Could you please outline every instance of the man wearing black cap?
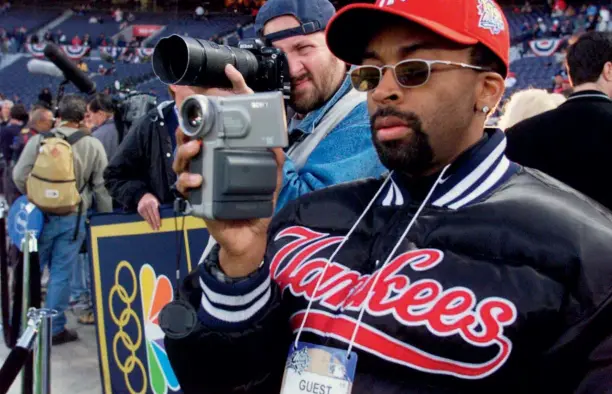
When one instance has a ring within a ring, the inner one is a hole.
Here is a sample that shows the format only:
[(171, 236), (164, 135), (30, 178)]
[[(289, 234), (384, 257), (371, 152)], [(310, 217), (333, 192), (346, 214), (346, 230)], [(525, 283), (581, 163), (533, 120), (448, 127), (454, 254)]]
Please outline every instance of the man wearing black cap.
[[(199, 326), (193, 330), (167, 330), (166, 351), (185, 393), (390, 394), (403, 393), (608, 393), (612, 374), (612, 216), (586, 197), (542, 173), (511, 163), (504, 154), (506, 139), (502, 131), (484, 128), (486, 118), (502, 98), (509, 57), (509, 28), (499, 6), (491, 0), (381, 0), (375, 5), (355, 4), (340, 11), (327, 27), (327, 45), (344, 62), (361, 64), (350, 73), (354, 89), (367, 92), (374, 142), (381, 160), (393, 172), (381, 179), (357, 181), (317, 191), (288, 204), (272, 219), (232, 222), (207, 221), (207, 227), (219, 244), (183, 284), (180, 297), (197, 313)], [(196, 141), (180, 145), (174, 167), (179, 173), (178, 189), (184, 194), (207, 180), (187, 172), (188, 160), (200, 150)], [(276, 150), (279, 167), (284, 155)]]
[[(256, 32), (269, 44), (281, 49), (288, 57), (291, 79), (291, 90), (290, 105), (295, 114), (290, 120), (288, 127), (290, 138), (290, 143), (283, 170), (283, 186), (279, 194), (277, 208), (282, 208), (287, 202), (312, 191), (339, 183), (363, 178), (380, 176), (386, 169), (380, 162), (371, 141), (365, 94), (351, 89), (350, 80), (346, 77), (347, 65), (331, 53), (326, 44), (324, 31), (336, 8), (327, 0), (268, 0), (258, 12), (255, 23)], [(208, 95), (223, 95), (228, 93), (217, 89), (209, 89)], [(239, 90), (234, 93), (249, 93), (251, 90)], [(235, 73), (227, 75), (232, 79)]]

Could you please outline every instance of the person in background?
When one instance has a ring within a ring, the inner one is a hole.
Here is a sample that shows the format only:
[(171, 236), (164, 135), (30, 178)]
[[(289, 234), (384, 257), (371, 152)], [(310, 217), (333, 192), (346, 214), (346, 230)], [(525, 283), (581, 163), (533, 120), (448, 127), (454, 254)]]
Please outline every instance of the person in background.
[[(269, 0), (260, 8), (255, 21), (255, 29), (258, 35), (287, 55), (291, 80), (291, 91), (289, 104), (294, 114), (289, 121), (288, 129), (290, 145), (287, 150), (283, 172), (283, 185), (278, 199), (277, 210), (281, 209), (286, 203), (312, 191), (352, 180), (379, 176), (387, 170), (381, 163), (376, 153), (370, 133), (365, 94), (352, 89), (350, 80), (347, 76), (347, 65), (330, 51), (325, 40), (325, 28), (335, 13), (335, 7), (327, 0)], [(207, 94), (224, 95), (230, 93), (219, 89), (210, 89)], [(235, 78), (237, 73), (233, 67), (228, 67), (229, 75)]]
[(612, 135), (610, 128), (612, 121), (612, 32), (589, 32), (582, 35), (569, 47), (566, 60), (568, 75), (574, 91), (564, 103), (555, 109), (523, 121), (506, 130), (508, 142), (507, 151), (508, 157), (520, 164), (540, 170), (558, 179), (594, 199), (612, 211), (612, 190), (604, 180), (608, 178), (609, 159), (612, 155)]
[[(114, 156), (118, 149), (119, 142), (119, 138), (114, 119), (115, 107), (111, 96), (105, 93), (98, 93), (89, 98), (85, 118), (85, 126), (90, 129), (93, 137), (98, 139), (102, 144), (109, 160)], [(92, 299), (90, 290), (91, 286), (91, 275), (89, 267), (87, 249), (87, 239), (85, 239), (79, 254), (79, 259), (73, 270), (73, 275), (71, 285), (70, 307), (77, 316), (77, 321), (82, 324), (90, 325), (95, 323), (95, 318), (92, 306)], [(113, 200), (113, 206), (116, 207), (119, 203)]]
[(13, 167), (14, 147), (14, 142), (28, 122), (29, 115), (25, 106), (21, 104), (16, 104), (10, 108), (9, 122), (0, 128), (0, 150), (2, 153), (5, 171), (3, 177), (3, 188), (6, 200), (11, 205), (21, 194), (13, 182), (11, 168)]
[(10, 120), (10, 113), (11, 109), (14, 105), (13, 101), (6, 99), (2, 102), (2, 105), (0, 115), (0, 126), (3, 126), (7, 124)]
[[(11, 159), (6, 162), (6, 170), (7, 178), (4, 179), (4, 187), (10, 191), (10, 198), (6, 201), (14, 202), (21, 194), (12, 180), (12, 171), (22, 152), (29, 139), (40, 133), (44, 133), (49, 131), (53, 128), (55, 120), (52, 112), (45, 108), (36, 108), (30, 112), (29, 119), (26, 127), (22, 128), (17, 136), (15, 136), (10, 147), (11, 153)], [(11, 174), (9, 179), (8, 174)]]
[(53, 98), (52, 94), (49, 88), (43, 88), (38, 96), (38, 98), (39, 102), (48, 104), (49, 108), (50, 107), (52, 106)]
[[(41, 269), (48, 265), (50, 274), (47, 290), (46, 307), (57, 310), (59, 314), (52, 319), (52, 344), (57, 345), (77, 340), (78, 336), (75, 331), (67, 329), (65, 312), (69, 305), (71, 281), (74, 267), (78, 262), (78, 255), (86, 235), (85, 221), (86, 216), (79, 213), (60, 215), (45, 213), (46, 221), (38, 240)], [(107, 164), (106, 154), (100, 141), (87, 135), (72, 145), (76, 186), (81, 195), (83, 213), (94, 205), (97, 212), (112, 212), (112, 202), (104, 186), (103, 171)], [(52, 130), (54, 135), (68, 138), (78, 131), (83, 129), (86, 110), (86, 100), (76, 95), (66, 95), (60, 102), (58, 112), (60, 125)], [(21, 193), (26, 194), (26, 182), (36, 160), (42, 136), (38, 135), (29, 140), (13, 170), (13, 179)]]
[(14, 138), (13, 143), (11, 147), (12, 151), (12, 165), (14, 165), (17, 161), (29, 139), (41, 133), (47, 133), (52, 129), (55, 123), (55, 119), (51, 110), (43, 107), (39, 107), (32, 110), (29, 116), (28, 126), (20, 130), (20, 134)]
[(78, 68), (82, 71), (86, 73), (89, 72), (89, 68), (87, 63), (83, 60), (80, 60), (77, 65)]
[(178, 126), (178, 117), (177, 112), (184, 99), (196, 92), (193, 88), (185, 86), (169, 85), (169, 92), (174, 100), (163, 102), (139, 120), (134, 123), (108, 164), (104, 174), (107, 189), (114, 200), (126, 211), (137, 211), (150, 226), (154, 230), (158, 230), (161, 225), (160, 213), (159, 209), (161, 205), (173, 203), (175, 196), (170, 189), (176, 180), (176, 176), (172, 170), (173, 153), (176, 147), (175, 133)]
[(117, 151), (119, 144), (119, 136), (114, 121), (114, 116), (115, 108), (111, 96), (103, 93), (97, 93), (89, 99), (87, 106), (87, 110), (85, 118), (85, 125), (91, 130), (92, 136), (100, 140), (110, 161)]
[(550, 93), (543, 89), (525, 89), (514, 93), (504, 106), (502, 115), (498, 123), (497, 127), (504, 130), (524, 120), (556, 108), (566, 100), (564, 95), (556, 93)]

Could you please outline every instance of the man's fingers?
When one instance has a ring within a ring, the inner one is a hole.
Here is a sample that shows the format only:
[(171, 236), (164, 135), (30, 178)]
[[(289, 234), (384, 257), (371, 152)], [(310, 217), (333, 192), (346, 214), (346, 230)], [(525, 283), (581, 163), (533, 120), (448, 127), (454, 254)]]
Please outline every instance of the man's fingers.
[(232, 84), (234, 93), (239, 94), (252, 94), (253, 92), (247, 85), (245, 80), (241, 73), (233, 66), (230, 64), (226, 64), (225, 71), (226, 75)]
[(150, 211), (150, 214), (154, 225), (154, 229), (158, 231), (161, 226), (161, 221), (160, 217), (159, 208), (156, 204), (154, 205), (153, 204), (149, 207)]
[(202, 147), (201, 141), (197, 140), (193, 140), (186, 143), (182, 145), (178, 146), (177, 152), (175, 160), (173, 164), (173, 169), (175, 173), (179, 174), (185, 171), (188, 167), (189, 161), (199, 153)]
[(177, 146), (181, 146), (181, 145), (185, 144), (190, 141), (190, 138), (184, 134), (180, 126), (176, 128), (175, 133), (177, 144)]
[(156, 209), (152, 204), (148, 204), (145, 209), (146, 209), (148, 221), (149, 224), (153, 230), (158, 230), (159, 227), (158, 222), (156, 219)]
[(274, 153), (276, 162), (278, 167), (282, 168), (286, 159), (285, 154), (282, 148), (273, 148), (270, 150)]
[(202, 185), (203, 179), (202, 175), (183, 172), (179, 175), (177, 183), (177, 188), (179, 192), (185, 195), (189, 191), (187, 190), (197, 188)]
[(151, 228), (151, 229), (155, 230), (154, 224), (152, 218), (148, 209), (149, 208), (145, 206), (142, 210), (141, 215), (146, 222), (148, 223)]

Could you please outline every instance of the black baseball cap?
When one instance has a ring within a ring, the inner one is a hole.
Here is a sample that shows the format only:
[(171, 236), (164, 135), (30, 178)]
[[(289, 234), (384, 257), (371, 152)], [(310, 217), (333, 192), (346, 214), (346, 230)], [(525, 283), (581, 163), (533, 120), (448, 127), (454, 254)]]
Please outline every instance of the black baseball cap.
[[(256, 16), (255, 25), (255, 30), (258, 35), (263, 37), (270, 42), (294, 36), (310, 34), (325, 30), (328, 23), (335, 13), (335, 8), (331, 2), (327, 0), (268, 0), (261, 8)], [(293, 28), (280, 31), (263, 36), (263, 29), (265, 24), (270, 20), (285, 15), (293, 16), (300, 22), (300, 26)]]

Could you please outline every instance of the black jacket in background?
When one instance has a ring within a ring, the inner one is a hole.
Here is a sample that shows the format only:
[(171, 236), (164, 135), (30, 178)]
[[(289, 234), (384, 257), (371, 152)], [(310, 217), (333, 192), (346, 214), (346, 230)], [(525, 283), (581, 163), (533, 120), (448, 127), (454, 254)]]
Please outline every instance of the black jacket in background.
[(137, 209), (138, 203), (144, 194), (151, 193), (156, 196), (161, 205), (172, 203), (174, 198), (170, 188), (176, 180), (176, 176), (172, 169), (173, 152), (172, 141), (169, 132), (174, 134), (175, 130), (168, 130), (165, 120), (173, 115), (174, 102), (164, 102), (150, 112), (134, 124), (120, 145), (116, 154), (110, 161), (108, 166), (104, 173), (105, 185), (114, 201), (118, 202), (125, 210), (132, 211)]
[(15, 139), (20, 133), (24, 126), (16, 124), (7, 124), (0, 129), (0, 148), (2, 152), (3, 156), (7, 162), (10, 162), (13, 157), (13, 143)]
[(555, 109), (523, 121), (506, 130), (507, 138), (507, 146), (506, 153), (509, 159), (525, 166), (540, 170), (565, 183), (599, 202), (612, 211), (612, 188), (608, 185), (609, 173), (612, 156), (612, 101), (604, 94), (598, 91), (585, 91), (571, 95), (567, 102)]

